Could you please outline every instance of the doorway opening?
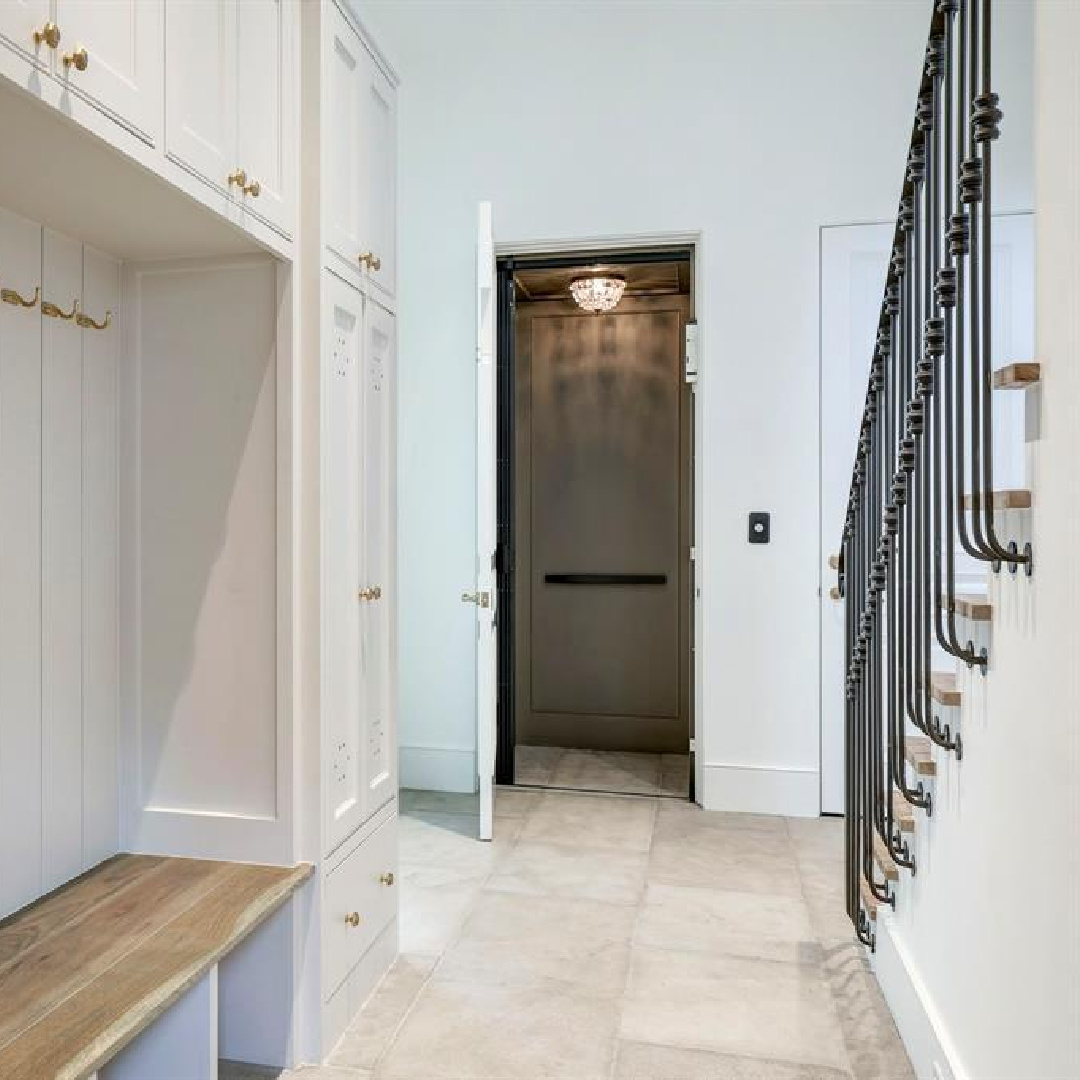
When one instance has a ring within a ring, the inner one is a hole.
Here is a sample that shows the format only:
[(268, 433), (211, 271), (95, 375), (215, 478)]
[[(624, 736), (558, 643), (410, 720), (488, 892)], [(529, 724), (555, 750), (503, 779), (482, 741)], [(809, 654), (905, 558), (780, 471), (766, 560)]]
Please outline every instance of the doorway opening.
[[(693, 399), (685, 368), (687, 327), (694, 327), (694, 246), (687, 245), (501, 256), (497, 262), (496, 439), (498, 695), (495, 775), (496, 783), (693, 799), (693, 416)], [(610, 301), (622, 289), (610, 310), (587, 311), (573, 292)]]

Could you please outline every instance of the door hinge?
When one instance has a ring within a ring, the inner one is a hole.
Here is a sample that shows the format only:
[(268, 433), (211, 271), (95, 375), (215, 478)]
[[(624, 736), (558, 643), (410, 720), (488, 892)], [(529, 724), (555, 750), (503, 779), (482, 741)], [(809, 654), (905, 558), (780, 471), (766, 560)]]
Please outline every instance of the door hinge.
[(698, 325), (696, 320), (687, 323), (685, 329), (685, 343), (684, 364), (685, 380), (687, 384), (693, 385), (697, 381), (699, 369), (699, 348)]

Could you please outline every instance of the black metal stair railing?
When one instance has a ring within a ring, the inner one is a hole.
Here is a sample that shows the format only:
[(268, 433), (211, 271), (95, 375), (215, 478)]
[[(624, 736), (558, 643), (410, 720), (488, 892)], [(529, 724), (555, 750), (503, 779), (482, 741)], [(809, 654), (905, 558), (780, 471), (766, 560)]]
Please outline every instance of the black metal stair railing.
[(914, 858), (893, 811), (895, 795), (930, 814), (932, 797), (915, 774), (909, 781), (906, 743), (913, 730), (960, 758), (962, 735), (936, 716), (931, 688), (933, 646), (985, 674), (989, 656), (959, 630), (956, 611), (956, 547), (998, 571), (1003, 564), (1032, 571), (1032, 548), (1002, 543), (994, 517), (991, 388), (991, 148), (1003, 117), (991, 85), (991, 0), (937, 0), (932, 16), (845, 516), (839, 567), (839, 589), (846, 605), (846, 820), (847, 910), (862, 941), (875, 946), (870, 905), (895, 902), (887, 880), (875, 865), (878, 841), (895, 864), (915, 872)]

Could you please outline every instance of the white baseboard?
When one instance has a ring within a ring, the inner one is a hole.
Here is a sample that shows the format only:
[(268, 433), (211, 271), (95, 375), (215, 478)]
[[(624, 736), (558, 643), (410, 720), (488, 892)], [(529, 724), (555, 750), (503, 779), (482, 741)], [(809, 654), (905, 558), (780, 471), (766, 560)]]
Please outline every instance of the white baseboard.
[(817, 817), (820, 811), (820, 783), (818, 769), (780, 766), (753, 766), (706, 762), (703, 767), (701, 802), (703, 809), (791, 816)]
[(477, 777), (476, 756), (473, 748), (437, 746), (410, 746), (402, 745), (399, 749), (399, 782), (401, 787), (422, 790), (471, 793), (477, 790)]
[(969, 1075), (961, 1063), (939, 1013), (911, 961), (910, 955), (895, 930), (893, 919), (879, 908), (876, 949), (871, 959), (873, 969), (896, 1024), (918, 1080), (969, 1080)]

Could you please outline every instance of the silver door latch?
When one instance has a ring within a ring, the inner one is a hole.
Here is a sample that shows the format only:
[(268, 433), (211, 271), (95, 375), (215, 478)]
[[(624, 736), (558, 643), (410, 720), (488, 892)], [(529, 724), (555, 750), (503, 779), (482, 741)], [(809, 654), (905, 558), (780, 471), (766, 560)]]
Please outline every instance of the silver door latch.
[(482, 608), (490, 608), (490, 593), (486, 591), (478, 592), (464, 592), (461, 597), (462, 602), (475, 604)]

